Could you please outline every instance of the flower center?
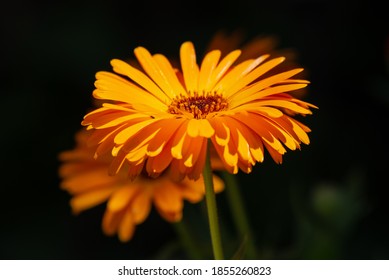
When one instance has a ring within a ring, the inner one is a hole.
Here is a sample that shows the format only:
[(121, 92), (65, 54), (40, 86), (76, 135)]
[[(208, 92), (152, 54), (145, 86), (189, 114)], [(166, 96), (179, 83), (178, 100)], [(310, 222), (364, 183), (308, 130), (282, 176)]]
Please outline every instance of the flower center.
[(199, 119), (204, 119), (209, 113), (221, 111), (226, 109), (228, 105), (227, 101), (221, 94), (213, 93), (206, 93), (200, 96), (196, 91), (193, 95), (185, 96), (181, 94), (179, 97), (175, 97), (167, 110), (172, 114), (182, 115), (186, 112), (192, 114), (194, 118)]

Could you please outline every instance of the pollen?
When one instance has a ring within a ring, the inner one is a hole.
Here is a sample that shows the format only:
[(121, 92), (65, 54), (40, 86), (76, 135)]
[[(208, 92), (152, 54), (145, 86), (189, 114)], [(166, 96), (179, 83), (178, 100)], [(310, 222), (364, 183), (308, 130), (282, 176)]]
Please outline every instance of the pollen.
[(168, 111), (172, 114), (182, 115), (186, 113), (192, 114), (195, 119), (202, 119), (206, 118), (208, 114), (215, 112), (226, 110), (228, 106), (226, 99), (220, 94), (216, 93), (206, 93), (199, 95), (196, 91), (195, 93), (186, 95), (180, 94), (180, 96), (174, 98), (168, 109)]

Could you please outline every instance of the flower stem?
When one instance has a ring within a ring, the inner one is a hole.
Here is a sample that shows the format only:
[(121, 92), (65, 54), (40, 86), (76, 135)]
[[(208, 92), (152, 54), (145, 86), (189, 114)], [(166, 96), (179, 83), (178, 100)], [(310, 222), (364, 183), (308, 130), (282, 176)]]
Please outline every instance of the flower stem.
[(257, 259), (258, 255), (255, 244), (247, 213), (246, 213), (239, 187), (236, 176), (225, 171), (223, 171), (222, 176), (226, 184), (226, 189), (227, 199), (230, 206), (234, 223), (237, 229), (240, 236), (246, 242), (245, 246), (247, 250), (246, 252), (248, 259)]
[(210, 143), (208, 143), (207, 148), (207, 152), (205, 164), (203, 172), (203, 176), (205, 188), (205, 192), (207, 209), (211, 238), (214, 257), (215, 260), (220, 260), (224, 259), (223, 250), (221, 242), (221, 237), (217, 213), (216, 201), (213, 183), (213, 176), (211, 167), (210, 154), (209, 147)]

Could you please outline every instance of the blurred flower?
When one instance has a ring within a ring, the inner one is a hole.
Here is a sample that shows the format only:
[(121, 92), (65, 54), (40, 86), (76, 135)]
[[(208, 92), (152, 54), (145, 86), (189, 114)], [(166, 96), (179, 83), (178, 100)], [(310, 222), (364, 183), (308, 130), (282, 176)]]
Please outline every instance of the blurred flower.
[(222, 53), (222, 55), (226, 55), (231, 52), (237, 49), (241, 49), (242, 53), (240, 57), (234, 63), (239, 63), (245, 60), (258, 57), (258, 56), (269, 53), (275, 56), (278, 55), (284, 55), (289, 54), (292, 56), (288, 57), (288, 64), (294, 59), (295, 52), (287, 51), (278, 49), (278, 39), (274, 36), (266, 35), (268, 36), (257, 36), (248, 40), (245, 34), (242, 30), (237, 30), (230, 32), (220, 30), (213, 35), (210, 41), (207, 46), (206, 51), (207, 52), (214, 50), (220, 50)]
[[(177, 222), (181, 220), (185, 200), (191, 203), (197, 203), (203, 199), (205, 190), (202, 180), (195, 181), (187, 179), (179, 182), (174, 182), (165, 174), (156, 179), (141, 175), (130, 182), (124, 169), (115, 176), (108, 176), (108, 167), (111, 159), (109, 154), (96, 158), (92, 157), (96, 148), (87, 146), (86, 140), (90, 132), (81, 129), (76, 135), (76, 147), (72, 150), (62, 152), (59, 156), (62, 163), (59, 170), (59, 174), (62, 180), (61, 188), (69, 192), (72, 197), (70, 203), (72, 210), (76, 214), (106, 202), (107, 204), (102, 223), (103, 232), (108, 235), (118, 234), (120, 240), (124, 242), (131, 239), (137, 225), (145, 221), (148, 216), (153, 204), (159, 214), (168, 222)], [(215, 193), (224, 190), (224, 185), (220, 177), (214, 176), (214, 183)]]
[(262, 79), (263, 75), (284, 61), (284, 56), (267, 60), (270, 55), (263, 55), (255, 59), (246, 60), (232, 68), (231, 66), (240, 55), (240, 50), (233, 51), (220, 60), (222, 52), (214, 50), (205, 55), (201, 65), (197, 65), (194, 45), (190, 42), (184, 42), (180, 49), (181, 71), (173, 68), (167, 58), (160, 54), (152, 55), (143, 47), (135, 48), (134, 53), (145, 72), (139, 70), (124, 61), (112, 59), (111, 64), (115, 73), (101, 71), (96, 74), (95, 90), (92, 95), (97, 99), (111, 100), (85, 116), (82, 124), (94, 132), (88, 141), (92, 145), (97, 145), (95, 157), (110, 153), (114, 156), (110, 168), (110, 174), (114, 174), (127, 164), (130, 176), (136, 176), (145, 169), (149, 176), (156, 177), (168, 170), (174, 178), (181, 179), (187, 176), (191, 179), (198, 179), (203, 169), (206, 156), (207, 144), (211, 143), (227, 171), (235, 174), (240, 169), (247, 173), (251, 172), (254, 164), (264, 160), (265, 147), (275, 162), (280, 163), (286, 150), (284, 146), (292, 150), (300, 148), (300, 143), (309, 144), (308, 132), (309, 128), (289, 115), (290, 113), (302, 115), (312, 114), (310, 108), (318, 107), (295, 98), (287, 93), (305, 87), (309, 81), (290, 78), (304, 70), (299, 68), (284, 72)]

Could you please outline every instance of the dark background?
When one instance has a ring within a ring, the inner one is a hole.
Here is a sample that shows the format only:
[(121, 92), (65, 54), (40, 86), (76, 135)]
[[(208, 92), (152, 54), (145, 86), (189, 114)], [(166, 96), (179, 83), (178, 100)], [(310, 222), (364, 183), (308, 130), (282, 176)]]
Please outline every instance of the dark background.
[[(307, 69), (311, 83), (305, 99), (321, 108), (303, 121), (313, 130), (310, 134), (311, 144), (300, 151), (287, 152), (282, 165), (276, 165), (268, 156), (263, 164), (258, 164), (250, 175), (239, 174), (241, 190), (262, 258), (275, 259), (389, 259), (388, 184), (387, 141), (389, 94), (389, 19), (383, 4), (318, 1), (292, 1), (281, 3), (262, 1), (239, 0), (235, 1), (148, 2), (90, 1), (44, 3), (33, 1), (12, 1), (1, 13), (1, 124), (0, 251), (1, 259), (132, 259), (187, 258), (177, 245), (177, 236), (173, 228), (153, 211), (144, 224), (139, 225), (132, 241), (123, 245), (114, 237), (106, 237), (101, 232), (100, 225), (104, 206), (94, 208), (76, 217), (71, 214), (68, 195), (59, 186), (57, 153), (73, 147), (73, 135), (80, 127), (81, 119), (90, 105), (95, 72), (110, 69), (109, 62), (112, 58), (131, 59), (133, 48), (142, 45), (151, 51), (176, 56), (183, 41), (191, 39), (200, 53), (215, 32), (221, 29), (234, 30), (238, 28), (246, 30), (249, 36), (264, 34), (276, 35), (280, 40), (280, 47), (293, 48), (298, 52), (300, 65)], [(225, 243), (236, 245), (224, 194), (219, 194), (218, 202), (222, 226), (226, 230)], [(195, 232), (206, 237), (209, 231), (191, 216), (195, 206), (185, 205), (186, 222), (196, 227)]]

